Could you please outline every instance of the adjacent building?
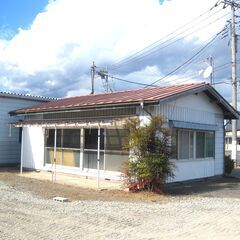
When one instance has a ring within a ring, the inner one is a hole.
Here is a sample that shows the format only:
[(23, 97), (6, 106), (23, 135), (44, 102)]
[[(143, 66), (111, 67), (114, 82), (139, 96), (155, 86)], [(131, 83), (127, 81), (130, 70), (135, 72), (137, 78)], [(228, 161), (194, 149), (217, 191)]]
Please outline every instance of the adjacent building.
[(139, 118), (142, 124), (147, 124), (151, 115), (163, 115), (166, 120), (166, 126), (171, 130), (171, 145), (175, 153), (171, 159), (176, 163), (175, 178), (168, 181), (181, 181), (215, 176), (224, 174), (224, 119), (238, 119), (238, 113), (215, 89), (208, 84), (202, 83), (196, 83), (143, 89), (65, 98), (35, 106), (29, 107), (11, 112), (11, 116), (23, 117), (23, 121), (15, 121), (13, 125), (23, 128), (21, 162), (23, 167), (32, 169), (49, 170), (55, 169), (62, 172), (91, 176), (96, 176), (98, 172), (102, 178), (119, 179), (123, 168), (123, 163), (129, 158), (129, 151), (123, 148), (126, 141), (126, 131), (123, 126), (128, 118)]
[[(225, 154), (231, 156), (232, 152), (232, 126), (230, 121), (229, 121), (224, 124), (226, 125), (225, 132)], [(240, 165), (240, 121), (237, 121), (237, 160), (236, 165)]]
[[(0, 166), (7, 165), (14, 165), (20, 162), (21, 150), (21, 129), (17, 128), (13, 126), (9, 125), (9, 123), (12, 119), (8, 113), (13, 110), (17, 108), (23, 108), (34, 105), (47, 102), (51, 100), (46, 98), (40, 97), (35, 97), (26, 95), (9, 93), (5, 92), (0, 92)], [(18, 120), (23, 117), (17, 117)]]

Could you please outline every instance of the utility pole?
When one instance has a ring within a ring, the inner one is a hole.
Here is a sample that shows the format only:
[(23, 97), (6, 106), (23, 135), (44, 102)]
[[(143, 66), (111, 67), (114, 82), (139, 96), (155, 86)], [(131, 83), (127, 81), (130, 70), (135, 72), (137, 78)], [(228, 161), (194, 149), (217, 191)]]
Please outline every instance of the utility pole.
[(209, 63), (212, 69), (210, 76), (210, 84), (213, 85), (214, 83), (214, 69), (213, 62), (213, 58), (211, 55), (209, 58)]
[(94, 94), (94, 78), (95, 80), (96, 67), (94, 61), (93, 62), (93, 63), (91, 67), (91, 94)]
[[(206, 75), (209, 76), (209, 81), (210, 85), (213, 85), (214, 83), (214, 71), (213, 58), (214, 57), (210, 56), (205, 60), (207, 60), (207, 64), (208, 64), (210, 68), (211, 66), (211, 72), (208, 74)], [(206, 71), (208, 68), (204, 71), (206, 72)], [(205, 79), (205, 76), (204, 77)]]
[(108, 76), (108, 72), (106, 68), (106, 74), (105, 78), (106, 82), (106, 90), (108, 94), (110, 88), (109, 85)]
[[(232, 0), (222, 0), (224, 1), (220, 2), (224, 4), (224, 9), (226, 6), (230, 6), (231, 8), (232, 15), (231, 24), (231, 42), (232, 62), (232, 105), (237, 111), (237, 83), (236, 78), (237, 80), (236, 73), (236, 46), (237, 40), (235, 28), (235, 10), (236, 8), (240, 8), (240, 4), (239, 4)], [(237, 162), (237, 120), (233, 119), (232, 122), (232, 158), (236, 164)]]
[[(232, 57), (232, 103), (233, 107), (237, 110), (237, 90), (236, 71), (236, 44), (237, 38), (236, 40), (235, 23), (235, 8), (234, 4), (231, 5), (232, 13), (232, 22), (231, 27), (232, 25), (231, 32), (231, 39)], [(233, 119), (235, 120), (232, 120), (232, 158), (236, 164), (237, 162), (237, 120)]]

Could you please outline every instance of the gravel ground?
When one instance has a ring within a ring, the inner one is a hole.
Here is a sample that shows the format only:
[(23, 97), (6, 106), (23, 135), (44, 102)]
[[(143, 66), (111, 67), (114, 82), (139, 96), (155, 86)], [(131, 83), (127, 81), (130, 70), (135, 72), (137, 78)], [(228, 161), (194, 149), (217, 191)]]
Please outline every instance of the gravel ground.
[(219, 198), (198, 196), (176, 197), (170, 197), (166, 200), (151, 203), (141, 201), (135, 202), (105, 201), (75, 201), (67, 203), (62, 203), (40, 197), (27, 191), (22, 191), (15, 187), (0, 181), (0, 238), (3, 240), (8, 239), (22, 239), (26, 240), (45, 239), (92, 239), (125, 239), (187, 239), (239, 239), (240, 233), (240, 198)]

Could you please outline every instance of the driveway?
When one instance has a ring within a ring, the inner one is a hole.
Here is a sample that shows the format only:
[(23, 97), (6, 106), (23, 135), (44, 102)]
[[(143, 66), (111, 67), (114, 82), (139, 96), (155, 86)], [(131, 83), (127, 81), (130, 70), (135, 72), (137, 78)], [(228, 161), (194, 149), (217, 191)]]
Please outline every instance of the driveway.
[(186, 183), (181, 183), (169, 185), (166, 188), (166, 192), (171, 195), (174, 196), (195, 196), (197, 195), (202, 197), (233, 198), (239, 198), (240, 200), (240, 178), (232, 177), (234, 176), (228, 176), (230, 177), (225, 177), (213, 179), (207, 179), (203, 181), (194, 182)]
[[(51, 182), (44, 184), (39, 181), (27, 180), (11, 174), (6, 174), (0, 180), (0, 238), (4, 240), (18, 240), (22, 239), (26, 240), (41, 239), (51, 240), (72, 239), (91, 240), (89, 239), (109, 240), (162, 239), (185, 239), (183, 240), (202, 239), (239, 239), (240, 233), (240, 198), (239, 193), (240, 187), (240, 183), (239, 179), (230, 177), (188, 184), (170, 185), (167, 189), (169, 196), (152, 202), (139, 200), (123, 201), (124, 196), (115, 195), (111, 202), (105, 199), (110, 198), (111, 192), (100, 192), (105, 201), (98, 201), (100, 195), (95, 193), (88, 198), (93, 200), (79, 200), (66, 203), (56, 202), (49, 198), (45, 198), (42, 196), (51, 196), (50, 192), (44, 195), (34, 192), (38, 188), (44, 188), (45, 192), (52, 191), (57, 188), (58, 193), (61, 193), (61, 186), (51, 184)], [(70, 191), (78, 191), (82, 195), (87, 193), (78, 188), (72, 189), (67, 186)], [(89, 190), (89, 195), (93, 190)], [(16, 177), (17, 181), (13, 181)]]

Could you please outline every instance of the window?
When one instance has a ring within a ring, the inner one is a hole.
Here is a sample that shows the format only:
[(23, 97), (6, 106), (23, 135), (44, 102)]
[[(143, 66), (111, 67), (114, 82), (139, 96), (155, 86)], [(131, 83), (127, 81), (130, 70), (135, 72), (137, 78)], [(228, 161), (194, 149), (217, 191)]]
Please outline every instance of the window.
[[(56, 163), (59, 165), (63, 165), (71, 167), (79, 167), (80, 159), (80, 129), (57, 129), (56, 134), (57, 132), (56, 147), (57, 147), (56, 152)], [(46, 136), (45, 145), (45, 162), (49, 164), (54, 162), (54, 145), (55, 133), (55, 129), (46, 129), (45, 132), (45, 138)]]
[(19, 143), (22, 143), (22, 127), (20, 127), (19, 130)]
[(176, 131), (177, 135), (177, 138), (178, 142), (176, 151), (174, 151), (178, 153), (175, 156), (179, 159), (200, 159), (205, 158), (214, 157), (215, 153), (215, 133), (212, 131), (207, 131), (185, 130), (178, 130)]
[(106, 150), (114, 150), (123, 151), (124, 146), (127, 144), (127, 130), (123, 129), (106, 129)]
[(203, 132), (196, 132), (196, 158), (204, 158), (205, 154), (205, 133)]
[[(85, 149), (98, 149), (98, 129), (85, 129)], [(100, 131), (100, 149), (103, 150), (104, 148), (104, 131), (102, 128)]]
[(214, 157), (215, 153), (215, 136), (214, 132), (205, 132), (205, 143), (206, 141), (205, 150), (205, 156), (208, 157)]
[(70, 129), (63, 129), (62, 133), (63, 137), (62, 147), (65, 148), (80, 148), (80, 130)]
[[(46, 130), (46, 135), (47, 139), (46, 144), (47, 147), (54, 147), (55, 130), (56, 129), (46, 129), (45, 132)], [(61, 129), (57, 129), (57, 139), (56, 146), (58, 147), (62, 147), (61, 140), (62, 142), (62, 131)]]
[(47, 129), (45, 130), (46, 140), (46, 147), (54, 147), (54, 134), (55, 130), (53, 129)]
[(188, 159), (193, 158), (193, 132), (189, 131), (179, 131), (179, 159)]
[(226, 137), (225, 141), (226, 143), (227, 144), (232, 144), (232, 138), (230, 137)]

